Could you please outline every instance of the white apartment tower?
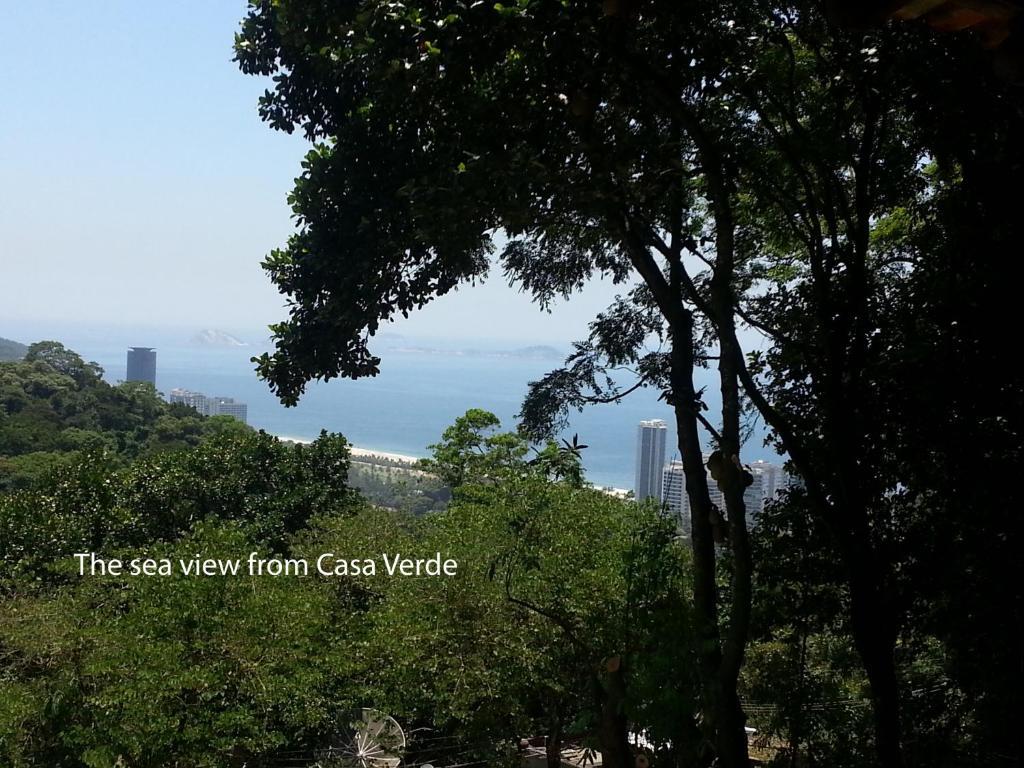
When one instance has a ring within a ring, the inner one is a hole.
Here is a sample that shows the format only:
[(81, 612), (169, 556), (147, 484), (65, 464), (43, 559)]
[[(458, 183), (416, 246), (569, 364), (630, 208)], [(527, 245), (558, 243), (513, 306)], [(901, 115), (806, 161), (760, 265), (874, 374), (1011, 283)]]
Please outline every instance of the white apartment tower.
[(669, 510), (676, 514), (680, 527), (684, 532), (689, 533), (690, 527), (689, 500), (686, 493), (685, 476), (682, 461), (674, 460), (664, 467), (662, 486), (662, 500)]
[(205, 415), (207, 405), (207, 398), (204, 394), (181, 388), (175, 388), (170, 391), (169, 398), (169, 402), (173, 404), (177, 403), (186, 405)]
[(193, 408), (199, 413), (205, 416), (227, 415), (245, 423), (247, 422), (247, 404), (237, 401), (232, 398), (220, 396), (208, 397), (202, 393), (180, 388), (170, 390), (169, 402), (183, 404)]
[[(666, 466), (663, 473), (663, 500), (669, 509), (677, 514), (682, 530), (688, 533), (690, 529), (691, 511), (685, 488), (685, 478), (682, 461), (675, 460)], [(774, 478), (781, 468), (762, 462), (756, 462), (750, 466), (752, 481), (744, 493), (744, 501), (749, 525), (754, 525), (763, 510), (765, 500), (768, 496), (766, 477)], [(725, 502), (723, 493), (708, 472), (707, 478), (711, 502), (721, 511), (725, 511)], [(708, 456), (704, 454), (702, 460), (706, 468)], [(772, 484), (771, 488), (772, 498), (777, 489)], [(773, 475), (772, 470), (778, 471)]]
[(247, 423), (247, 404), (233, 400), (235, 399), (229, 397), (217, 396), (208, 399), (206, 415), (212, 416), (219, 415), (230, 416), (244, 423)]
[(789, 483), (789, 478), (783, 467), (760, 460), (756, 460), (748, 465), (751, 472), (756, 476), (762, 476), (763, 492), (765, 502), (774, 499), (778, 493), (785, 489)]
[(649, 498), (662, 499), (662, 479), (665, 457), (667, 434), (667, 425), (663, 420), (642, 420), (638, 426), (635, 486), (635, 497), (638, 502)]

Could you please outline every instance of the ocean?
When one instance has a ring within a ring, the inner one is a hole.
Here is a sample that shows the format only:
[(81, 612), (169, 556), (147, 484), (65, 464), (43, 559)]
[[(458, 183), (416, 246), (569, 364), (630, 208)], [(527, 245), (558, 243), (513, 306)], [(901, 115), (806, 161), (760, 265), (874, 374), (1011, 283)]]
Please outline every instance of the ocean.
[[(313, 439), (323, 430), (343, 433), (354, 446), (421, 457), (429, 454), (428, 446), (438, 441), (444, 429), (469, 408), (482, 408), (497, 414), (506, 429), (511, 429), (529, 383), (560, 364), (561, 357), (519, 357), (502, 355), (500, 350), (514, 350), (530, 344), (496, 344), (406, 339), (383, 340), (374, 350), (382, 357), (381, 373), (376, 378), (311, 384), (297, 407), (285, 408), (256, 376), (250, 358), (261, 350), (257, 347), (215, 347), (165, 342), (134, 338), (131, 344), (157, 347), (157, 388), (166, 395), (173, 388), (186, 388), (210, 395), (229, 396), (248, 404), (248, 424), (280, 436)], [(637, 425), (643, 419), (662, 418), (669, 424), (667, 459), (677, 458), (671, 408), (658, 400), (659, 392), (639, 389), (616, 404), (590, 406), (581, 413), (573, 412), (564, 438), (576, 434), (588, 447), (582, 452), (588, 480), (596, 485), (628, 489), (633, 488)], [(111, 383), (125, 378), (127, 344), (113, 343), (90, 334), (77, 339), (72, 336), (61, 341), (87, 359), (100, 364)], [(744, 450), (744, 460), (777, 460), (773, 450), (762, 446), (764, 431), (759, 428)], [(710, 394), (716, 391), (713, 372), (701, 372)]]

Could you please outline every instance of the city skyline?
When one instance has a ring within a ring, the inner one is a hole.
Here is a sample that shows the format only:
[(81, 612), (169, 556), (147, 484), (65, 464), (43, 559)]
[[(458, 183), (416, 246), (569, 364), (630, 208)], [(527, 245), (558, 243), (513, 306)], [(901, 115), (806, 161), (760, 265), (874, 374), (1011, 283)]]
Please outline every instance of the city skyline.
[[(686, 491), (685, 474), (682, 460), (677, 457), (665, 462), (665, 435), (668, 425), (660, 419), (642, 420), (637, 429), (637, 440), (634, 497), (639, 501), (654, 497), (668, 510), (675, 514), (684, 533), (689, 534), (691, 513), (689, 501)], [(758, 459), (744, 464), (750, 481), (744, 493), (744, 499), (749, 525), (756, 525), (757, 519), (764, 509), (764, 504), (781, 490), (789, 486), (791, 479), (783, 466)], [(707, 467), (710, 454), (705, 452), (701, 456), (708, 483), (708, 489), (712, 504), (723, 513), (726, 507), (724, 496)]]

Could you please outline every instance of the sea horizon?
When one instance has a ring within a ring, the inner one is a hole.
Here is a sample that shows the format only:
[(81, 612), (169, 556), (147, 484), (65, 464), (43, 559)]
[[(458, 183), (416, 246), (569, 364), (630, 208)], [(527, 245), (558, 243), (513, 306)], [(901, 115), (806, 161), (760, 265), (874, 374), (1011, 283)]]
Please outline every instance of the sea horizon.
[[(46, 337), (63, 343), (89, 361), (99, 363), (111, 384), (125, 379), (126, 353), (129, 346), (151, 346), (157, 349), (157, 390), (166, 398), (172, 389), (181, 388), (235, 399), (248, 404), (248, 424), (278, 437), (312, 441), (324, 430), (343, 434), (352, 446), (375, 453), (424, 458), (430, 454), (429, 446), (440, 441), (444, 429), (470, 408), (482, 408), (500, 417), (503, 430), (512, 430), (529, 383), (561, 365), (570, 345), (566, 342), (531, 339), (458, 339), (383, 333), (370, 348), (382, 358), (380, 375), (372, 378), (311, 383), (297, 406), (285, 408), (256, 374), (250, 358), (270, 348), (268, 341), (253, 343), (251, 333), (238, 338), (247, 346), (212, 346), (189, 343), (195, 332), (182, 329), (148, 330), (144, 333), (121, 329), (70, 329), (61, 334), (48, 327)], [(677, 457), (673, 413), (654, 389), (642, 389), (613, 404), (591, 406), (569, 414), (569, 425), (558, 437), (571, 441), (575, 434), (584, 445), (583, 460), (587, 480), (596, 486), (630, 490), (634, 486), (636, 431), (640, 420), (660, 418), (668, 424), (666, 462)], [(763, 446), (763, 429), (745, 445), (744, 460), (782, 461), (771, 448)], [(709, 392), (709, 407), (714, 408), (714, 371), (700, 371)], [(13, 337), (26, 344), (40, 339)], [(8, 328), (1, 329), (0, 336), (12, 337)]]

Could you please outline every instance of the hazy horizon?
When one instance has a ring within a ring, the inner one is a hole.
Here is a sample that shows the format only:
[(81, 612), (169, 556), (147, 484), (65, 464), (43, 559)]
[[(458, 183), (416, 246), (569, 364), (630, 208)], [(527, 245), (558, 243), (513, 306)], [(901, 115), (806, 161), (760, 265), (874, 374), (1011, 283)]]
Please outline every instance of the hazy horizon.
[[(6, 174), (0, 197), (0, 249), (4, 278), (0, 283), (0, 336), (17, 335), (4, 329), (25, 324), (59, 328), (63, 324), (137, 328), (170, 326), (250, 331), (286, 319), (285, 303), (259, 265), (268, 252), (285, 244), (294, 227), (286, 200), (308, 145), (303, 139), (270, 129), (257, 116), (257, 100), (269, 81), (243, 75), (232, 60), (233, 36), (245, 12), (246, 2), (142, 4), (122, 0), (94, 6), (63, 2), (11, 5), (0, 33), (8, 63), (5, 94), (5, 131), (0, 137), (0, 159)], [(567, 340), (585, 336), (588, 321), (624, 288), (598, 282), (548, 316), (496, 274), (482, 286), (462, 288), (384, 330), (456, 338)]]

